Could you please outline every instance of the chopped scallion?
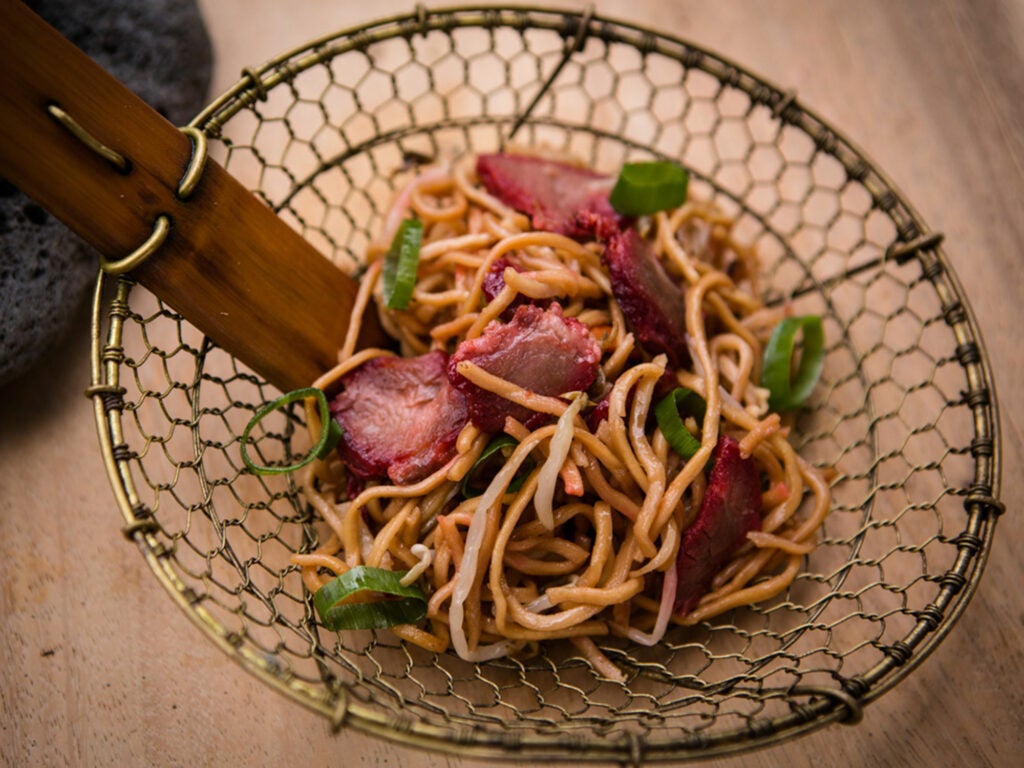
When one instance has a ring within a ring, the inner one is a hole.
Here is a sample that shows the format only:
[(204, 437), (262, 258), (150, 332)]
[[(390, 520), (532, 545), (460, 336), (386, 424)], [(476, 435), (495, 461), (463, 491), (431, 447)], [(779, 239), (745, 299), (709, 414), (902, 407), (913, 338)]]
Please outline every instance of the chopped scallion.
[(322, 623), (329, 630), (385, 629), (400, 624), (416, 623), (426, 615), (427, 598), (417, 585), (402, 586), (401, 579), (406, 575), (405, 571), (398, 572), (366, 566), (356, 566), (326, 583), (314, 595), (314, 605)]
[(408, 307), (416, 281), (423, 229), (422, 222), (410, 218), (403, 220), (396, 233), (388, 252), (385, 256), (382, 273), (383, 294), (386, 306), (391, 309), (403, 310)]
[[(250, 471), (256, 474), (282, 474), (291, 472), (304, 466), (316, 459), (324, 458), (336, 447), (343, 434), (340, 425), (331, 417), (326, 397), (322, 391), (314, 387), (309, 387), (291, 391), (259, 409), (247, 425), (241, 436), (241, 458)], [(284, 466), (268, 466), (257, 464), (248, 455), (248, 445), (252, 430), (262, 419), (272, 412), (309, 397), (316, 398), (322, 427), (320, 438), (307, 455), (295, 464)]]
[(625, 163), (610, 195), (609, 201), (615, 210), (624, 215), (633, 216), (648, 215), (682, 205), (686, 201), (689, 178), (688, 172), (677, 163), (664, 161)]
[(692, 416), (701, 424), (707, 407), (705, 401), (694, 392), (684, 387), (678, 387), (656, 405), (655, 414), (658, 425), (669, 444), (679, 455), (688, 460), (700, 449), (701, 443), (686, 427), (680, 415), (680, 411)]
[[(761, 384), (770, 392), (769, 405), (773, 411), (783, 411), (798, 408), (810, 395), (820, 376), (824, 360), (824, 335), (821, 318), (816, 315), (786, 318), (776, 326), (765, 349)], [(802, 331), (799, 363), (794, 367), (796, 336)]]

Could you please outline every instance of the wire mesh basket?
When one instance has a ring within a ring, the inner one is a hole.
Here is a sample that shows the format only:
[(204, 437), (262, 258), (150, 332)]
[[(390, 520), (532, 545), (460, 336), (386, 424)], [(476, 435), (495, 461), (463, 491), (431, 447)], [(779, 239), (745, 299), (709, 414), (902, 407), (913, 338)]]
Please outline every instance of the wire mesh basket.
[[(191, 123), (209, 137), (211, 153), (323, 253), (355, 275), (411, 158), (438, 158), (498, 149), (509, 141), (563, 150), (606, 172), (634, 159), (676, 158), (691, 171), (691, 188), (737, 218), (737, 236), (758, 249), (768, 302), (791, 301), (796, 311), (823, 316), (828, 347), (822, 382), (793, 430), (798, 451), (811, 461), (835, 469), (834, 502), (817, 547), (783, 596), (688, 628), (675, 628), (653, 649), (607, 638), (599, 646), (627, 674), (624, 684), (604, 678), (569, 648), (553, 645), (532, 656), (477, 664), (407, 646), (386, 632), (330, 633), (321, 627), (290, 555), (318, 545), (314, 515), (290, 477), (249, 475), (239, 458), (239, 437), (255, 411), (278, 393), (129, 278), (101, 278), (95, 301), (93, 389), (101, 442), (126, 527), (165, 587), (202, 631), (245, 668), (333, 722), (427, 748), (493, 758), (642, 762), (694, 759), (763, 746), (830, 723), (858, 721), (863, 708), (913, 669), (951, 628), (978, 583), (1000, 510), (998, 417), (986, 355), (969, 307), (941, 249), (942, 236), (929, 230), (881, 172), (842, 136), (784, 91), (688, 42), (593, 14), (522, 8), (423, 9), (326, 37), (251, 71)], [(275, 415), (257, 445), (263, 456), (287, 459), (308, 449), (298, 410)]]

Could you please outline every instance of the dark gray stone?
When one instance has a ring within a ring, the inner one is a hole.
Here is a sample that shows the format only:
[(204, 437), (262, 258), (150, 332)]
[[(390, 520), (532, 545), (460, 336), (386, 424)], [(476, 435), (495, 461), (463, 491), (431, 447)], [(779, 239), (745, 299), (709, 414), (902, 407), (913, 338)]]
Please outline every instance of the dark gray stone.
[[(206, 104), (212, 66), (211, 45), (195, 0), (98, 0), (90, 3), (79, 0), (29, 0), (27, 5), (174, 124), (186, 124)], [(20, 375), (67, 334), (94, 283), (98, 268), (98, 255), (49, 214), (9, 184), (0, 180), (0, 386)]]
[(62, 224), (8, 183), (0, 181), (0, 384), (15, 378), (65, 335), (98, 271), (98, 255), (89, 252), (86, 246)]
[(27, 5), (155, 109), (177, 125), (187, 122), (205, 105), (212, 61), (210, 42), (199, 10), (194, 0), (100, 0), (89, 2), (78, 0), (29, 0)]

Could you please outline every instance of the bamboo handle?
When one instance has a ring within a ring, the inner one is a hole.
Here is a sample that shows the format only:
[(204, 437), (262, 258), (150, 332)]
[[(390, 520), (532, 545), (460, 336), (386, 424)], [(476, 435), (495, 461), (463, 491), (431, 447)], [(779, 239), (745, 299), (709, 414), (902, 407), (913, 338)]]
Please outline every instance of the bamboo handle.
[[(116, 268), (132, 267), (132, 276), (238, 359), (284, 391), (307, 385), (336, 363), (358, 286), (211, 159), (204, 163), (193, 190), (181, 189), (187, 170), (199, 171), (193, 142), (18, 1), (0, 1), (0, 173), (99, 250)], [(381, 345), (386, 339), (373, 313), (366, 313), (359, 345)], [(156, 246), (151, 258), (138, 248), (147, 241)], [(100, 145), (89, 149), (85, 143), (89, 137)], [(138, 252), (137, 265), (124, 259)]]

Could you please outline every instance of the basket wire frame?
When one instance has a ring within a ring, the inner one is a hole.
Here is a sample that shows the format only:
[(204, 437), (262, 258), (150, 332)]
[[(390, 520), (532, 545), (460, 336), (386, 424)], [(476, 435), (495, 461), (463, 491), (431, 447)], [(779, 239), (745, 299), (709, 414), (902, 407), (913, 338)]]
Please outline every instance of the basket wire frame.
[[(628, 159), (677, 158), (691, 170), (691, 188), (736, 217), (738, 238), (756, 245), (764, 269), (765, 299), (823, 316), (828, 347), (822, 382), (793, 430), (798, 449), (809, 461), (835, 469), (835, 505), (801, 574), (783, 596), (688, 628), (675, 628), (653, 649), (610, 638), (598, 643), (628, 676), (624, 685), (604, 678), (568, 648), (555, 644), (523, 657), (477, 664), (407, 646), (385, 632), (330, 633), (321, 627), (289, 555), (315, 547), (322, 530), (291, 477), (253, 477), (240, 463), (238, 437), (256, 410), (278, 393), (129, 278), (101, 277), (94, 298), (92, 395), (102, 450), (129, 538), (134, 540), (166, 589), (203, 632), (252, 673), (333, 722), (416, 746), (479, 757), (639, 763), (703, 758), (761, 747), (831, 723), (859, 721), (863, 707), (899, 681), (941, 641), (978, 585), (1000, 511), (998, 408), (983, 343), (937, 233), (931, 232), (883, 174), (857, 148), (788, 93), (692, 43), (593, 14), (530, 7), (426, 9), (323, 37), (253, 70), (191, 123), (209, 138), (211, 154), (332, 260), (354, 274), (412, 160), (499, 149), (510, 140), (555, 147), (609, 172)], [(299, 410), (265, 419), (254, 448), (267, 461), (302, 454), (307, 449)]]

